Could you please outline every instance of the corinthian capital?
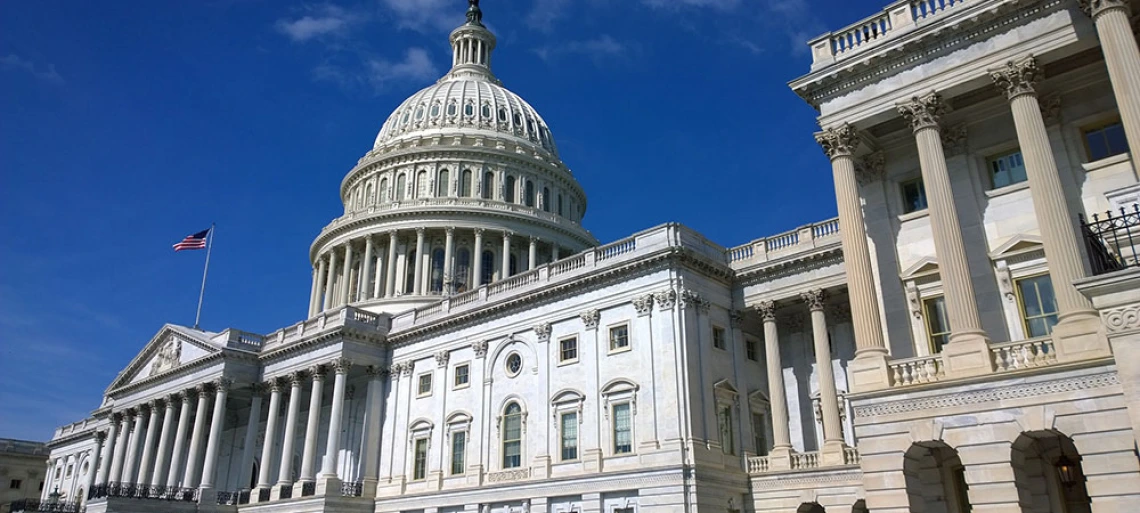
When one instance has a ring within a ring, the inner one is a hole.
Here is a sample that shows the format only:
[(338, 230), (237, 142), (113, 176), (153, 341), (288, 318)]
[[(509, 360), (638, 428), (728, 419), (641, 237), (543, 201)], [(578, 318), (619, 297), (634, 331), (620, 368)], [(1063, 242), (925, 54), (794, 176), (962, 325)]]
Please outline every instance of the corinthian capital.
[(754, 307), (761, 317), (764, 322), (776, 322), (776, 317), (775, 313), (776, 309), (776, 305), (774, 301), (769, 300), (767, 301), (762, 301)]
[(801, 297), (807, 304), (810, 310), (815, 311), (822, 311), (824, 308), (824, 304), (826, 297), (825, 291), (821, 289), (816, 289), (801, 293)]
[(1123, 9), (1127, 14), (1130, 10), (1129, 3), (1127, 0), (1078, 0), (1079, 7), (1089, 16), (1095, 19), (1104, 13), (1116, 9)]
[(1007, 98), (1011, 100), (1019, 96), (1027, 94), (1036, 94), (1035, 87), (1040, 71), (1036, 60), (1032, 55), (1017, 61), (1011, 60), (1001, 67), (988, 70), (995, 85), (1006, 94)]
[(851, 156), (857, 148), (861, 141), (854, 127), (845, 123), (836, 127), (831, 127), (814, 134), (815, 140), (822, 148), (828, 158), (833, 160), (839, 157), (847, 156)]
[(915, 132), (927, 128), (938, 128), (940, 120), (946, 111), (946, 105), (941, 96), (934, 91), (924, 96), (915, 96), (908, 101), (897, 105), (897, 109), (900, 114), (911, 126)]

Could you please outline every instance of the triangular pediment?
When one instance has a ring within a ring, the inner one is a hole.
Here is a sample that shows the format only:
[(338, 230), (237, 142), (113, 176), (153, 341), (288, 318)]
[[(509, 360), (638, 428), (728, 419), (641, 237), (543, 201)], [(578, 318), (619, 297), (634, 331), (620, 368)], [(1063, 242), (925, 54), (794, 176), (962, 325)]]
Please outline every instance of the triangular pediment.
[(1043, 242), (1039, 236), (1022, 234), (1019, 234), (1010, 238), (993, 250), (990, 254), (991, 259), (995, 260), (1004, 259), (1017, 255), (1040, 250), (1043, 248)]
[(920, 259), (901, 273), (901, 278), (905, 281), (936, 274), (940, 271), (936, 257), (926, 256)]
[(211, 334), (185, 327), (167, 324), (157, 333), (119, 374), (109, 387), (108, 391), (113, 390), (156, 376), (171, 372), (185, 365), (220, 352), (221, 348), (210, 341)]

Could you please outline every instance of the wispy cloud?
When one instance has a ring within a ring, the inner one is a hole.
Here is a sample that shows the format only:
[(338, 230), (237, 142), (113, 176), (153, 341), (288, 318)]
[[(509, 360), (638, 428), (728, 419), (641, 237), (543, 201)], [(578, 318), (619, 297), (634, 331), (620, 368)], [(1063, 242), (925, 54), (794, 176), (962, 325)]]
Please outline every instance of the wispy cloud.
[(382, 58), (370, 58), (364, 61), (361, 67), (351, 68), (326, 62), (314, 69), (314, 76), (319, 80), (332, 82), (350, 90), (366, 88), (378, 93), (383, 92), (397, 86), (411, 83), (424, 82), (438, 77), (440, 72), (425, 49), (418, 47), (413, 47), (406, 50), (403, 59), (393, 60)]
[(295, 19), (279, 19), (275, 25), (276, 29), (296, 42), (304, 42), (315, 38), (326, 37), (344, 37), (353, 24), (361, 20), (363, 16), (335, 5), (327, 4), (319, 7), (314, 12)]
[(568, 41), (535, 49), (534, 52), (543, 60), (550, 61), (560, 56), (574, 54), (587, 56), (596, 61), (615, 58), (622, 58), (628, 55), (634, 47), (629, 44), (620, 42), (606, 33), (597, 37), (585, 40)]
[(43, 67), (37, 66), (34, 62), (24, 59), (17, 55), (13, 54), (9, 54), (0, 58), (0, 64), (4, 69), (19, 70), (29, 73), (36, 78), (42, 81), (55, 84), (64, 84), (64, 79), (56, 70), (54, 64), (49, 63)]
[(534, 0), (534, 4), (532, 8), (528, 13), (526, 17), (526, 22), (531, 28), (542, 31), (549, 31), (553, 26), (555, 21), (561, 18), (566, 11), (566, 7), (570, 0)]
[(453, 0), (381, 0), (396, 18), (399, 28), (407, 28), (419, 31), (448, 31), (457, 26), (464, 19), (464, 11), (460, 3)]
[(741, 3), (741, 0), (642, 0), (642, 3), (654, 8), (662, 8), (673, 9), (685, 7), (704, 7), (724, 10), (728, 10), (734, 8)]

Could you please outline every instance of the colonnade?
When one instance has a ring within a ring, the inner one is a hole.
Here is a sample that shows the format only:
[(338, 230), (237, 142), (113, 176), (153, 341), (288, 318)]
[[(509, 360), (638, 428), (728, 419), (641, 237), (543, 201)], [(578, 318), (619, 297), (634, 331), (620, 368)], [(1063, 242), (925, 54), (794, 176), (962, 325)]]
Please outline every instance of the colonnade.
[(314, 267), (309, 308), (309, 315), (354, 302), (410, 295), (448, 294), (462, 292), (532, 269), (542, 263), (558, 260), (565, 252), (559, 245), (531, 236), (520, 236), (508, 231), (493, 231), (480, 228), (462, 229), (448, 227), (430, 230), (421, 228), (368, 235), (330, 248), (320, 255)]

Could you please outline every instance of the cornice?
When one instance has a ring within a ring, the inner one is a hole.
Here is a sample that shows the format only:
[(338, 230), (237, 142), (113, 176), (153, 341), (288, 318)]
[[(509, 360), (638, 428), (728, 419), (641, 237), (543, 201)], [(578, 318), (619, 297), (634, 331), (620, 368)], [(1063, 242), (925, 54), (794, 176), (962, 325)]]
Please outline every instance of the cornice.
[(260, 355), (260, 362), (263, 366), (310, 350), (328, 346), (340, 342), (347, 342), (383, 345), (386, 341), (385, 336), (378, 331), (360, 329), (354, 326), (346, 326), (342, 325), (330, 330), (296, 342), (285, 345)]
[(190, 374), (197, 370), (210, 366), (219, 361), (223, 364), (223, 373), (225, 363), (232, 361), (238, 362), (243, 361), (256, 364), (258, 360), (256, 353), (228, 348), (215, 348), (219, 350), (209, 355), (181, 365), (169, 371), (153, 376), (149, 376), (139, 381), (120, 386), (113, 389), (108, 389), (106, 395), (111, 396), (129, 393), (140, 388), (147, 388), (159, 383), (165, 382), (173, 378)]
[(744, 286), (753, 285), (774, 277), (785, 276), (789, 274), (802, 272), (821, 268), (825, 266), (843, 262), (841, 242), (837, 241), (808, 252), (793, 254), (777, 260), (765, 262), (746, 268), (737, 271), (735, 280), (737, 284)]

